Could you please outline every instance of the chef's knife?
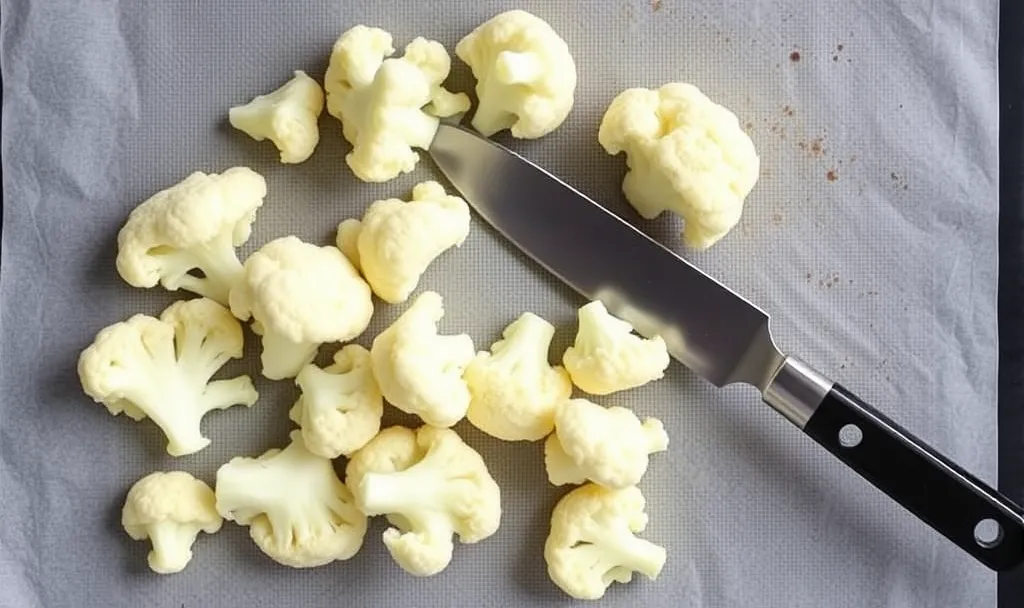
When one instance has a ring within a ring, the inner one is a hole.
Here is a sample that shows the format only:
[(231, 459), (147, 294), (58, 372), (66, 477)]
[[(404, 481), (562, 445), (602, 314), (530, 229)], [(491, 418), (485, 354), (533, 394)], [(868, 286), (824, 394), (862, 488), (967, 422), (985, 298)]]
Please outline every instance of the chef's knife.
[(1024, 510), (838, 384), (796, 357), (784, 355), (773, 342), (767, 313), (543, 169), (502, 146), (459, 127), (441, 125), (429, 150), (436, 164), (477, 213), (532, 258), (587, 299), (602, 301), (610, 312), (632, 323), (640, 335), (662, 335), (673, 357), (718, 387), (734, 383), (751, 384), (759, 389), (765, 402), (863, 477), (971, 555), (994, 570), (1009, 570), (1024, 561)]

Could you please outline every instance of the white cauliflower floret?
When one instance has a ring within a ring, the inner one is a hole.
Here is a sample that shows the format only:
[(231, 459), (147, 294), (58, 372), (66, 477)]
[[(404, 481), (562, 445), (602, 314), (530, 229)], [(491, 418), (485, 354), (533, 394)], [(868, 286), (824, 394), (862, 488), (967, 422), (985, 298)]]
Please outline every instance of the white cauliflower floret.
[(626, 152), (629, 170), (623, 183), (624, 194), (641, 216), (651, 220), (667, 210), (682, 216), (685, 222), (683, 238), (692, 247), (702, 249), (710, 247), (726, 235), (740, 220), (745, 199), (757, 182), (760, 165), (753, 143), (731, 111), (713, 102), (692, 84), (670, 83), (657, 90), (638, 88), (626, 90), (615, 98), (604, 115), (599, 132), (599, 142), (610, 155)]
[(438, 293), (427, 291), (418, 296), (410, 307), (393, 324), (374, 339), (371, 350), (374, 375), (385, 399), (400, 410), (419, 416), (425, 423), (438, 427), (451, 427), (465, 416), (471, 399), (469, 389), (462, 377), (465, 369), (475, 356), (472, 339), (465, 334), (451, 336), (437, 335), (437, 322), (444, 316), (443, 299)]
[(470, 211), (465, 201), (459, 197), (447, 195), (441, 185), (433, 180), (416, 185), (412, 193), (412, 201), (406, 202), (395, 198), (375, 201), (366, 211), (362, 221), (352, 219), (346, 220), (339, 225), (337, 245), (361, 271), (376, 295), (386, 302), (394, 304), (404, 302), (415, 289), (428, 266), (447, 249), (461, 246), (468, 235), (470, 226)]
[(103, 403), (112, 415), (123, 413), (137, 422), (148, 417), (160, 428), (168, 439), (167, 452), (175, 457), (190, 454), (205, 448), (210, 442), (201, 432), (200, 421), (207, 412), (236, 405), (252, 406), (259, 397), (249, 377), (241, 376), (232, 379), (211, 381), (211, 377), (229, 360), (242, 358), (243, 335), (241, 326), (228, 310), (210, 299), (201, 298), (173, 303), (157, 318), (140, 314), (105, 328), (98, 333), (93, 343), (80, 354), (77, 369), (84, 392), (97, 402)]
[(270, 241), (245, 261), (243, 277), (231, 291), (229, 298), (232, 314), (244, 321), (253, 319), (252, 330), (262, 337), (262, 374), (269, 379), (276, 380), (293, 377), (313, 359), (320, 343), (349, 341), (360, 335), (367, 328), (373, 313), (372, 295), (369, 287), (345, 256), (335, 247), (321, 247), (301, 241), (296, 236), (287, 236)]
[(636, 536), (646, 528), (648, 518), (645, 512), (646, 501), (637, 486), (614, 490), (591, 484), (587, 484), (570, 492), (557, 503), (552, 515), (550, 533), (546, 541), (544, 553), (550, 579), (568, 595), (581, 600), (595, 600), (603, 597), (608, 587), (614, 582), (627, 583), (632, 580), (633, 572), (639, 572), (654, 580), (659, 576), (666, 560), (666, 553), (663, 548)]
[(179, 183), (155, 194), (132, 210), (117, 237), (118, 250), (116, 265), (119, 275), (133, 287), (151, 288), (159, 284), (171, 291), (184, 289), (227, 305), (229, 290), (242, 274), (242, 266), (234, 249), (248, 240), (256, 212), (261, 206), (267, 191), (265, 179), (247, 167), (234, 167), (218, 175), (195, 172)]
[(606, 487), (616, 489), (638, 484), (647, 469), (650, 454), (667, 450), (669, 439), (660, 421), (654, 418), (646, 418), (642, 423), (632, 411), (621, 407), (606, 408), (583, 399), (572, 399), (559, 405), (555, 414), (555, 433), (549, 436), (545, 444), (545, 463), (549, 480), (553, 485), (580, 484), (589, 480)]
[(627, 322), (612, 316), (600, 301), (592, 301), (578, 310), (579, 328), (574, 344), (564, 352), (563, 363), (574, 384), (582, 390), (593, 395), (605, 395), (637, 387), (661, 378), (670, 362), (666, 344), (659, 335), (647, 340), (633, 333), (633, 327)]
[(355, 506), (351, 493), (338, 477), (330, 460), (311, 453), (305, 446), (299, 431), (291, 431), (291, 442), (284, 450), (270, 449), (258, 458), (236, 457), (220, 467), (216, 475), (216, 508), (224, 518), (249, 527), (251, 538), (264, 553), (278, 563), (295, 568), (316, 567), (338, 560), (348, 560), (361, 548), (367, 528), (367, 517)]
[(147, 557), (149, 566), (156, 573), (167, 574), (181, 572), (193, 558), (192, 547), (200, 531), (210, 534), (216, 533), (222, 527), (222, 518), (216, 510), (214, 493), (205, 483), (182, 471), (153, 472), (138, 480), (128, 492), (122, 511), (122, 527), (133, 540), (151, 540), (152, 550)]
[(368, 515), (387, 515), (392, 526), (383, 533), (383, 542), (395, 560), (403, 569), (416, 576), (431, 576), (444, 570), (452, 560), (454, 533), (462, 544), (476, 543), (494, 534), (499, 527), (501, 515), (500, 491), (479, 454), (469, 446), (452, 430), (423, 426), (414, 431), (404, 427), (389, 427), (351, 457), (346, 470), (346, 482), (352, 491), (361, 510)]
[(347, 164), (359, 179), (369, 182), (384, 182), (413, 169), (420, 157), (413, 148), (428, 149), (439, 125), (439, 118), (465, 112), (471, 106), (467, 95), (448, 92), (441, 85), (450, 72), (450, 56), (440, 43), (419, 37), (408, 44), (402, 58), (389, 58), (394, 52), (391, 35), (381, 29), (358, 25), (344, 32), (334, 45), (325, 78), (327, 112), (342, 122), (344, 138), (354, 147), (346, 157)]
[(324, 95), (320, 85), (303, 71), (295, 70), (293, 78), (273, 92), (255, 97), (247, 104), (229, 108), (229, 122), (233, 127), (244, 132), (256, 141), (262, 141), (269, 138), (280, 152), (281, 163), (301, 163), (311, 156), (319, 142), (318, 118), (324, 108)]
[(548, 23), (524, 10), (513, 10), (499, 14), (481, 25), (459, 42), (455, 49), (456, 55), (470, 66), (477, 81), (476, 89), (479, 104), (472, 121), (472, 126), (486, 137), (504, 129), (510, 129), (513, 136), (519, 138), (538, 138), (553, 131), (563, 123), (572, 108), (577, 80), (576, 66), (567, 45)]
[(492, 344), (491, 352), (480, 352), (465, 370), (464, 377), (472, 396), (466, 418), (475, 426), (489, 435), (508, 441), (524, 440), (537, 441), (553, 431), (556, 406), (571, 396), (572, 386), (569, 376), (562, 367), (549, 365), (548, 352), (555, 329), (550, 323), (531, 313), (525, 313), (503, 331), (503, 339)]
[(363, 446), (379, 432), (383, 410), (383, 399), (373, 375), (369, 351), (362, 346), (350, 344), (337, 351), (333, 356), (334, 364), (322, 369), (312, 364), (305, 365), (296, 378), (296, 384), (300, 387), (301, 395), (289, 413), (290, 418), (300, 426), (305, 444), (312, 453), (327, 458), (347, 456)]

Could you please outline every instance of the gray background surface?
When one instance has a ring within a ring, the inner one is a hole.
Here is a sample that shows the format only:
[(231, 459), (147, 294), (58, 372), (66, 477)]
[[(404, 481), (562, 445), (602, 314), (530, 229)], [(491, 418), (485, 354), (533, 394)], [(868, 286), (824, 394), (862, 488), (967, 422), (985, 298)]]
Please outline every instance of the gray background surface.
[[(131, 542), (119, 528), (119, 509), (130, 483), (154, 469), (181, 468), (212, 482), (214, 470), (233, 455), (259, 453), (286, 441), (293, 386), (263, 382), (257, 406), (211, 415), (204, 425), (214, 444), (195, 456), (171, 459), (155, 426), (113, 418), (81, 394), (73, 368), (78, 353), (101, 327), (138, 311), (156, 314), (176, 296), (126, 287), (113, 270), (114, 236), (130, 207), (196, 169), (212, 171), (243, 163), (266, 175), (270, 191), (246, 252), (284, 233), (327, 244), (339, 220), (359, 214), (376, 197), (403, 195), (418, 181), (435, 176), (426, 160), (416, 173), (379, 186), (360, 184), (346, 171), (339, 125), (324, 116), (322, 146), (300, 167), (278, 165), (276, 151), (226, 127), (226, 109), (279, 85), (298, 67), (321, 79), (332, 41), (346, 28), (361, 22), (391, 30), (399, 47), (418, 34), (452, 45), (472, 27), (504, 8), (525, 8), (548, 20), (569, 42), (581, 71), (577, 106), (557, 134), (514, 147), (635, 221), (617, 190), (624, 166), (601, 152), (595, 134), (603, 109), (619, 89), (691, 81), (742, 117), (762, 155), (764, 172), (741, 226), (712, 251), (689, 257), (771, 311), (779, 343), (824, 369), (988, 481), (995, 479), (997, 149), (996, 5), (982, 2), (887, 3), (735, 2), (632, 1), (438, 4), (433, 8), (390, 2), (159, 4), (7, 1), (2, 5), (4, 255), (0, 262), (0, 513), (0, 606), (162, 606), (507, 605), (511, 602), (568, 603), (546, 578), (540, 553), (551, 507), (562, 491), (545, 486), (540, 445), (498, 444), (463, 424), (457, 429), (483, 453), (506, 496), (504, 525), (495, 537), (475, 547), (460, 547), (446, 573), (424, 581), (405, 576), (388, 559), (375, 524), (356, 559), (305, 572), (279, 567), (261, 555), (238, 525), (199, 540), (190, 569), (173, 577), (152, 576), (145, 567), (146, 544)], [(655, 460), (643, 482), (652, 521), (646, 536), (669, 549), (662, 579), (612, 588), (607, 605), (698, 606), (992, 606), (995, 577), (841, 467), (740, 387), (717, 392), (674, 365), (665, 381), (599, 402), (628, 405), (664, 420), (674, 444)], [(558, 325), (556, 355), (572, 337), (576, 299), (477, 221), (466, 245), (437, 261), (421, 284), (447, 296), (446, 331), (466, 331), (485, 348), (518, 313), (530, 309)], [(664, 219), (637, 224), (673, 246), (680, 225)], [(365, 343), (402, 307), (382, 307)], [(255, 340), (245, 361), (231, 368), (258, 374)], [(468, 70), (455, 60), (454, 88), (469, 90)]]

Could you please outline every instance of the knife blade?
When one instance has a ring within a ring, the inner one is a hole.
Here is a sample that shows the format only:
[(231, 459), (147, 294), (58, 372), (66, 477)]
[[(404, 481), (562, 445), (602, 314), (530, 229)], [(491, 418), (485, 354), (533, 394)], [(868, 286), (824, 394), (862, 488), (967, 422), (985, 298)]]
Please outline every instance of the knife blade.
[(718, 387), (739, 382), (757, 387), (764, 401), (837, 458), (969, 554), (993, 570), (1008, 570), (1024, 563), (1024, 509), (799, 358), (782, 353), (771, 336), (769, 314), (555, 176), (504, 146), (457, 126), (441, 124), (428, 151), (437, 166), (478, 215), (540, 265), (588, 299), (601, 301), (611, 313), (630, 322), (642, 336), (662, 336), (672, 357)]

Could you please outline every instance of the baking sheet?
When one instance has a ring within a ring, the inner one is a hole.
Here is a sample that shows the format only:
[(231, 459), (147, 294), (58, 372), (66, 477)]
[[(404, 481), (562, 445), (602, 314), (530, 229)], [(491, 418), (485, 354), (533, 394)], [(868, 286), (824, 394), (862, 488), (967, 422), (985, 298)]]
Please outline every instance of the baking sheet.
[[(427, 581), (404, 576), (388, 558), (375, 523), (356, 559), (304, 572), (280, 567), (263, 557), (236, 524), (196, 543), (194, 560), (184, 573), (164, 578), (147, 572), (147, 543), (131, 542), (119, 527), (120, 507), (130, 483), (156, 469), (181, 468), (211, 482), (216, 468), (235, 454), (255, 455), (286, 442), (295, 387), (260, 380), (261, 401), (253, 408), (212, 414), (203, 425), (214, 443), (197, 455), (172, 460), (153, 424), (114, 419), (80, 393), (75, 372), (77, 354), (101, 327), (137, 312), (159, 313), (176, 294), (131, 289), (115, 275), (115, 234), (131, 206), (192, 172), (246, 164), (267, 176), (269, 193), (245, 253), (284, 233), (327, 244), (340, 220), (360, 213), (375, 198), (405, 195), (417, 181), (437, 177), (425, 160), (415, 173), (382, 185), (359, 184), (345, 168), (339, 125), (324, 115), (320, 148), (301, 166), (280, 166), (271, 144), (254, 142), (226, 126), (226, 108), (276, 87), (298, 67), (321, 79), (332, 41), (345, 29), (360, 22), (391, 30), (399, 47), (418, 34), (453, 44), (474, 26), (503, 9), (524, 8), (548, 20), (567, 40), (579, 64), (578, 101), (567, 123), (554, 136), (513, 146), (674, 247), (680, 225), (672, 220), (638, 221), (618, 194), (623, 161), (605, 156), (595, 139), (602, 111), (618, 90), (676, 80), (691, 81), (741, 116), (763, 157), (763, 175), (737, 231), (708, 253), (687, 256), (769, 310), (778, 342), (849, 386), (987, 481), (996, 475), (997, 4), (980, 0), (862, 2), (639, 0), (596, 2), (303, 2), (134, 3), (6, 0), (1, 9), (3, 224), (0, 282), (0, 607), (169, 606), (494, 606), (571, 603), (547, 580), (541, 553), (550, 509), (562, 491), (545, 485), (540, 445), (498, 444), (463, 424), (457, 428), (484, 456), (505, 493), (503, 526), (494, 538), (473, 547), (458, 547), (450, 569)], [(673, 441), (642, 481), (651, 520), (646, 537), (666, 547), (669, 557), (660, 580), (612, 587), (605, 605), (815, 607), (994, 606), (996, 578), (827, 456), (742, 387), (716, 391), (675, 364), (664, 381), (598, 402), (628, 406), (663, 419)], [(572, 338), (576, 299), (476, 219), (467, 244), (434, 264), (421, 285), (446, 295), (445, 331), (466, 331), (484, 348), (522, 311), (532, 310), (558, 325), (556, 355)], [(255, 341), (249, 341), (249, 358), (228, 370), (259, 375)], [(363, 344), (402, 309), (382, 306)], [(456, 60), (452, 84), (470, 90), (468, 70)]]

